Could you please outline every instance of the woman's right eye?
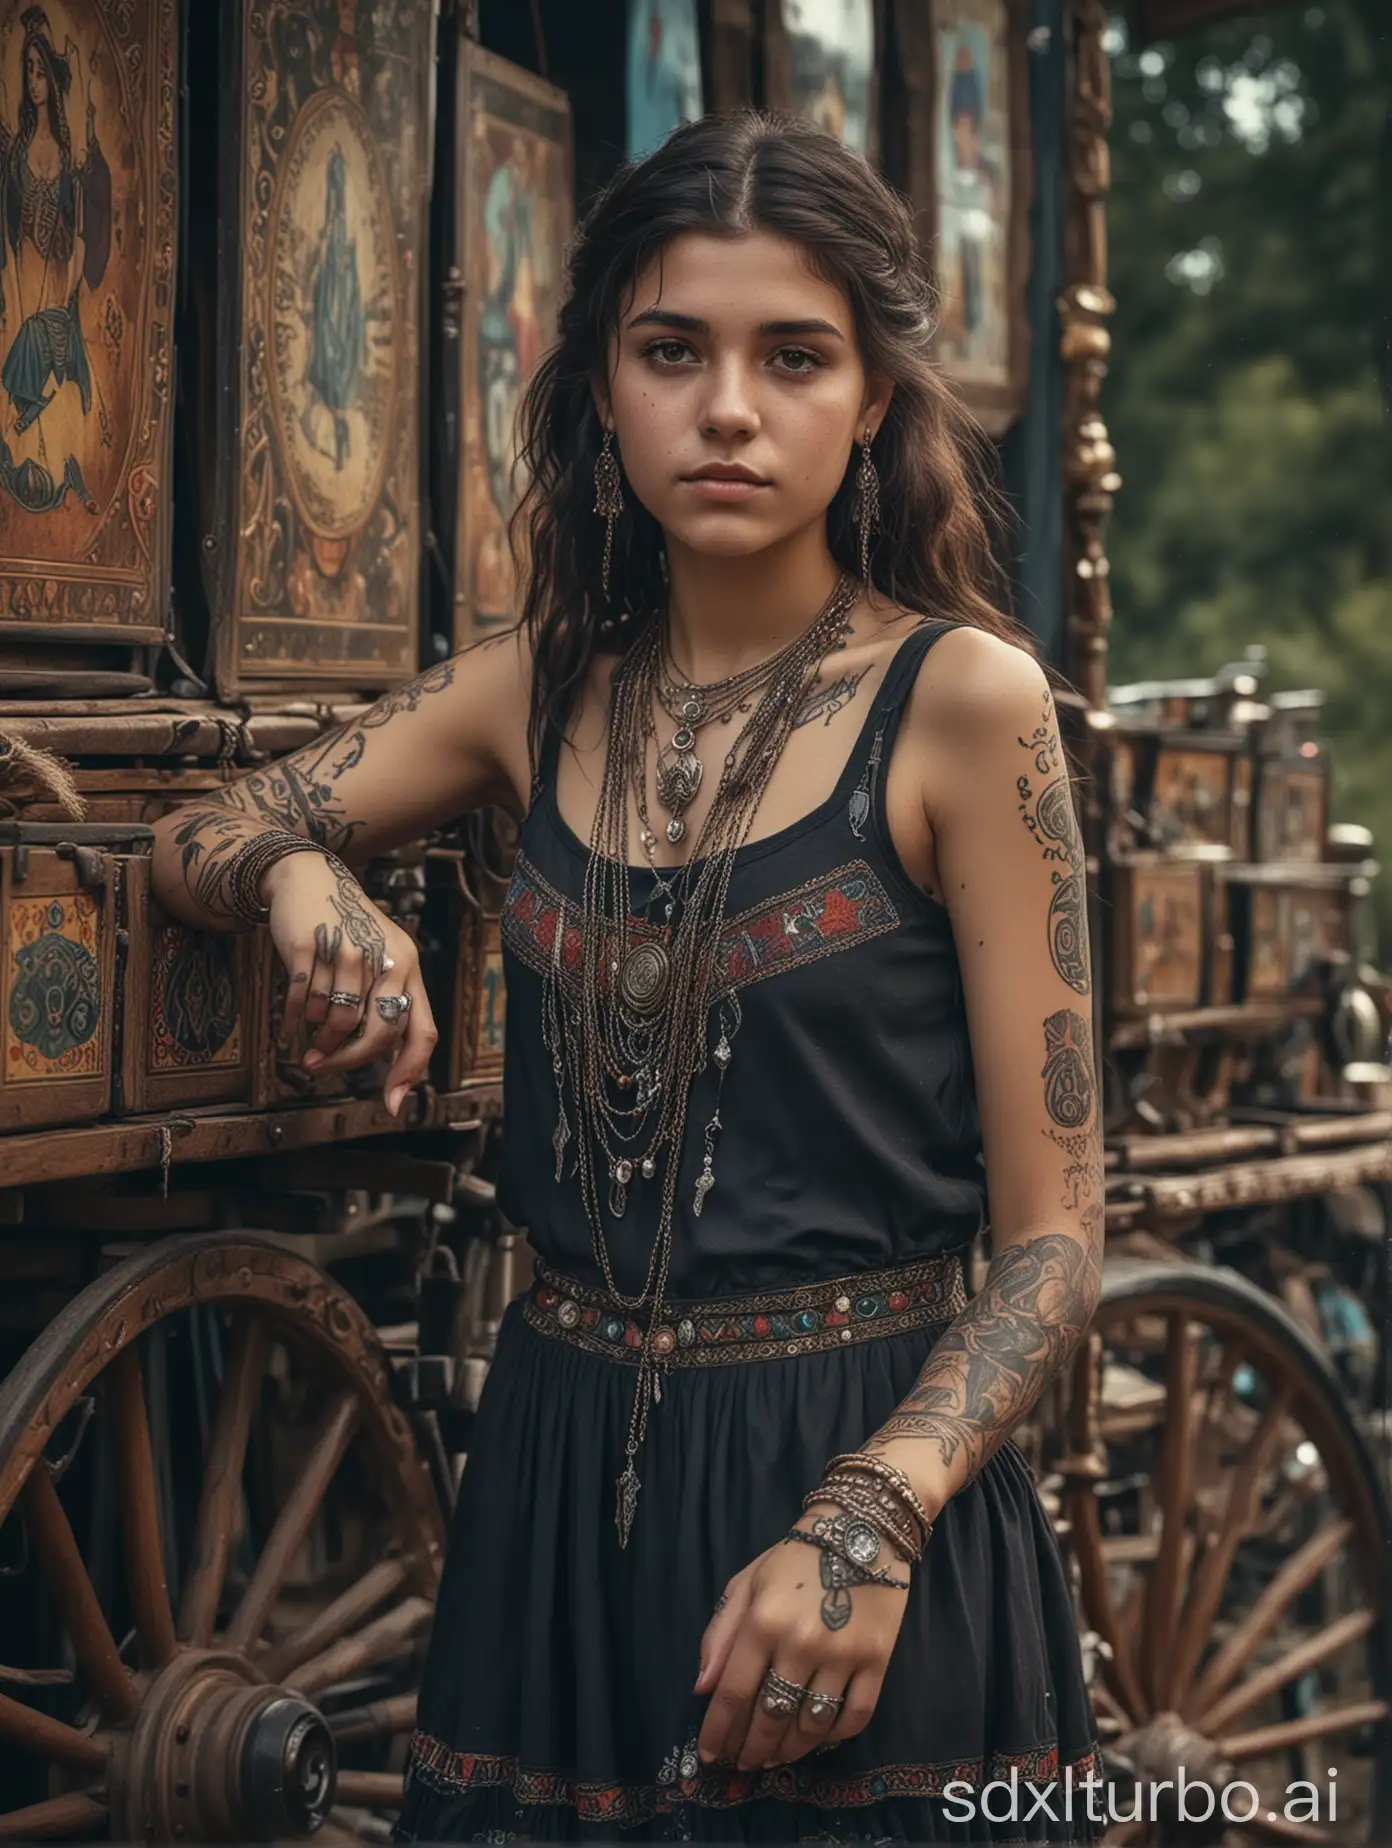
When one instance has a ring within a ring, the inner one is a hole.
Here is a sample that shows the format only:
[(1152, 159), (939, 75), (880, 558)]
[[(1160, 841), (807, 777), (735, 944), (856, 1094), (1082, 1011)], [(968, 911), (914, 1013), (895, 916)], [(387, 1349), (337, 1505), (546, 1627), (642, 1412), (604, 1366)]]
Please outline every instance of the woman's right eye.
[(643, 351), (643, 358), (655, 361), (659, 366), (676, 365), (695, 355), (688, 343), (677, 339), (669, 338), (651, 342)]

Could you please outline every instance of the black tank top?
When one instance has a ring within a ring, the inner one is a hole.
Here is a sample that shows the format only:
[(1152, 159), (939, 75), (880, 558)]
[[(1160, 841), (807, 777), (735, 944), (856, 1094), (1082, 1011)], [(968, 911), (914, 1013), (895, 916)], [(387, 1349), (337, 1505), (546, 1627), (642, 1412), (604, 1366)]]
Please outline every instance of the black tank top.
[[(695, 1082), (688, 1108), (668, 1296), (699, 1299), (880, 1268), (966, 1246), (985, 1222), (986, 1192), (978, 1113), (957, 955), (947, 911), (911, 881), (890, 838), (885, 803), (885, 769), (920, 664), (949, 623), (929, 620), (900, 643), (832, 795), (804, 818), (738, 850), (719, 952), (741, 1008), (720, 1098), (713, 1187), (692, 1211), (720, 1074), (713, 1057)], [(582, 1281), (600, 1282), (571, 1145), (562, 1181), (555, 1180), (556, 1079), (543, 1037), (542, 983), (562, 927), (562, 965), (578, 960), (580, 903), (588, 851), (559, 814), (556, 797), (557, 740), (547, 744), (504, 910), (502, 931), (508, 996), (500, 1208), (549, 1263)], [(622, 1218), (605, 1213), (604, 1234), (616, 1281), (628, 1293), (642, 1288), (656, 1233), (660, 1185), (633, 1178)], [(632, 909), (642, 914), (652, 869), (634, 867)], [(713, 1009), (707, 1049), (718, 1045), (719, 1023)]]

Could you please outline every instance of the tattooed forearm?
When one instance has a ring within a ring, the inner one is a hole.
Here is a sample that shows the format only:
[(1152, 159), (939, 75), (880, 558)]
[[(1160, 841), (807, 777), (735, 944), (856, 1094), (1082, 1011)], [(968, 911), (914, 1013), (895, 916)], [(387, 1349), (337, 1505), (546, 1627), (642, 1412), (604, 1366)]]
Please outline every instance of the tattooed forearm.
[(1049, 1125), (1043, 1132), (1066, 1155), (1061, 1206), (1078, 1217), (1079, 1233), (1049, 1232), (1003, 1249), (993, 1260), (983, 1289), (937, 1344), (910, 1395), (870, 1442), (872, 1450), (909, 1437), (933, 1444), (944, 1469), (964, 1461), (967, 1477), (973, 1476), (1035, 1402), (1081, 1338), (1095, 1308), (1100, 1280), (1103, 1180), (1098, 1124), (1097, 1090), (1088, 1020), (1074, 1009), (1060, 1009), (1043, 1022), (1045, 1058), (1041, 1073)]
[(964, 1460), (968, 1478), (976, 1473), (1034, 1403), (1082, 1337), (1096, 1305), (1101, 1256), (1094, 1243), (1052, 1232), (1006, 1248), (993, 1260), (983, 1289), (939, 1340), (912, 1391), (866, 1447), (873, 1450), (907, 1437), (932, 1443), (945, 1469)]
[(793, 729), (799, 728), (820, 719), (829, 724), (833, 716), (853, 700), (860, 684), (869, 670), (867, 666), (857, 674), (845, 675), (825, 685), (814, 684), (806, 693), (793, 720)]
[(217, 802), (271, 825), (292, 829), (338, 853), (349, 853), (365, 823), (350, 812), (338, 785), (341, 778), (363, 761), (368, 745), (368, 734), (403, 712), (414, 712), (424, 699), (453, 685), (457, 664), (452, 658), (435, 666), (406, 685), (392, 690), (362, 715), (268, 769), (243, 778), (216, 797)]
[(1034, 775), (1022, 774), (1017, 781), (1020, 814), (1050, 866), (1053, 889), (1048, 921), (1049, 947), (1054, 967), (1062, 979), (1079, 994), (1089, 994), (1091, 986), (1085, 898), (1085, 854), (1063, 760), (1052, 700), (1047, 698), (1043, 718), (1030, 737), (1018, 740), (1032, 758)]

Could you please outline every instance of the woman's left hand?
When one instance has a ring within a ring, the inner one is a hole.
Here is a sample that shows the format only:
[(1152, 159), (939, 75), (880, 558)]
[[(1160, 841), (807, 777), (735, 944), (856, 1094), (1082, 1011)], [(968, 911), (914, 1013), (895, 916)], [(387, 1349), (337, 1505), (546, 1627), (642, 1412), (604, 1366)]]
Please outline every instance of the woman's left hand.
[[(833, 1630), (823, 1620), (820, 1550), (796, 1541), (779, 1541), (728, 1582), (724, 1604), (709, 1622), (701, 1640), (701, 1672), (694, 1691), (711, 1695), (697, 1746), (703, 1761), (736, 1762), (743, 1770), (796, 1760), (820, 1745), (837, 1743), (861, 1731), (873, 1713), (907, 1604), (907, 1592), (869, 1582), (850, 1588), (851, 1615), (843, 1627)], [(766, 1713), (762, 1700), (764, 1677), (770, 1671), (815, 1693), (844, 1696), (844, 1704), (824, 1719), (812, 1719), (807, 1696), (793, 1719)], [(907, 1579), (912, 1569), (886, 1542), (875, 1565), (899, 1580)], [(807, 1529), (815, 1516), (838, 1511), (818, 1503), (796, 1524)]]

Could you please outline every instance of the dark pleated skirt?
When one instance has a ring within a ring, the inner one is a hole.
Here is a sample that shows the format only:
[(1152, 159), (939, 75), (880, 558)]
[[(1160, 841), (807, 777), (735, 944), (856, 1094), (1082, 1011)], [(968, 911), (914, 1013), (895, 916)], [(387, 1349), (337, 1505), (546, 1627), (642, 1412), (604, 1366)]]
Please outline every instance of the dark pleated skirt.
[[(726, 1581), (787, 1531), (830, 1455), (859, 1446), (907, 1395), (933, 1342), (931, 1329), (883, 1337), (842, 1350), (669, 1374), (637, 1464), (643, 1487), (628, 1549), (620, 1549), (612, 1516), (636, 1372), (527, 1327), (518, 1301), (508, 1309), (481, 1402), (445, 1567), (398, 1834), (400, 1841), (585, 1840), (1080, 1842), (1096, 1839), (1080, 1780), (1100, 1768), (1069, 1590), (1057, 1545), (1021, 1455), (1008, 1445), (944, 1509), (918, 1568), (875, 1713), (864, 1731), (838, 1746), (766, 1772), (700, 1765), (695, 1749), (706, 1700), (693, 1694), (700, 1638)], [(1040, 1808), (1026, 1785), (1055, 1787)]]

